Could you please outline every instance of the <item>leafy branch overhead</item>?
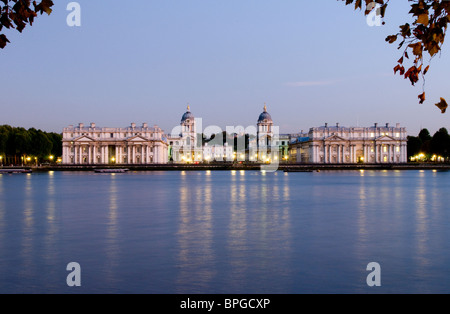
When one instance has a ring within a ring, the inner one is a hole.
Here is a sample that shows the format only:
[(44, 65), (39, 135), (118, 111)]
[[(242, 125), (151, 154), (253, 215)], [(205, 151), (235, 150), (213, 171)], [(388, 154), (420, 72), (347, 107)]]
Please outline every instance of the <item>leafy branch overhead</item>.
[[(386, 41), (391, 44), (399, 42), (398, 50), (403, 49), (402, 54), (394, 69), (394, 74), (398, 74), (409, 80), (413, 86), (422, 78), (425, 83), (425, 76), (429, 70), (431, 61), (441, 50), (446, 35), (447, 27), (450, 22), (450, 1), (446, 0), (409, 0), (411, 9), (409, 13), (413, 18), (413, 22), (401, 25), (398, 33), (393, 35), (387, 36)], [(364, 5), (366, 15), (370, 14), (374, 3), (378, 4), (379, 8), (377, 13), (384, 17), (389, 0), (342, 0), (347, 5), (354, 3), (356, 9), (362, 10)], [(445, 99), (441, 98), (439, 103), (435, 104), (444, 114), (448, 106)], [(417, 96), (421, 105), (426, 99), (424, 89), (421, 94)], [(429, 56), (428, 60), (424, 62), (424, 56)], [(410, 64), (406, 65), (407, 59)]]
[(45, 11), (49, 16), (52, 11), (51, 7), (55, 4), (50, 0), (42, 0), (38, 3), (34, 0), (31, 4), (31, 0), (0, 0), (0, 48), (4, 48), (10, 42), (5, 34), (1, 33), (3, 28), (10, 29), (15, 29), (21, 33), (27, 24), (32, 25), (38, 13), (43, 14)]

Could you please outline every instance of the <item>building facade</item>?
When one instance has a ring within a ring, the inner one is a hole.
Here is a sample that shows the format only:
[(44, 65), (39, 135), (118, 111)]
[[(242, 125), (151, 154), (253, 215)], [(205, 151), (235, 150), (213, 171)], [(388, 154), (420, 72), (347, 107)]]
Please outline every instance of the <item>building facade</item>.
[(63, 129), (63, 151), (62, 164), (71, 165), (122, 164), (162, 164), (167, 163), (168, 150), (168, 146), (162, 130), (158, 126), (150, 127), (144, 122), (139, 128), (133, 122), (130, 127), (122, 128), (101, 128), (92, 123), (87, 127), (81, 122), (77, 127), (71, 126)]
[(217, 162), (229, 161), (271, 163), (347, 164), (365, 163), (376, 164), (407, 163), (407, 129), (397, 124), (395, 126), (374, 124), (370, 127), (343, 127), (338, 124), (331, 126), (313, 127), (307, 133), (289, 134), (279, 134), (279, 128), (275, 124), (265, 105), (263, 111), (259, 116), (256, 125), (237, 132), (241, 139), (243, 135), (248, 136), (248, 146), (240, 148), (241, 142), (235, 147), (235, 143), (229, 143), (223, 140), (220, 128), (211, 126), (215, 137), (208, 140), (204, 138), (201, 119), (196, 119), (188, 106), (187, 111), (183, 114), (179, 125), (175, 127), (169, 135), (165, 135), (158, 126), (150, 127), (145, 123), (138, 127), (133, 123), (127, 128), (99, 128), (92, 122), (88, 127), (81, 123), (77, 127), (71, 126), (63, 129), (63, 151), (62, 164), (73, 165), (120, 164), (141, 165), (150, 164)]
[(331, 127), (327, 125), (320, 127), (311, 128), (308, 133), (292, 139), (290, 145), (290, 162), (303, 163), (334, 164), (344, 164), (367, 163), (378, 164), (407, 163), (407, 135), (406, 128), (402, 127), (398, 124), (394, 127), (387, 124), (383, 126), (376, 124), (371, 127), (342, 127), (338, 124)]
[(180, 125), (173, 129), (170, 135), (167, 136), (167, 140), (169, 145), (169, 155), (168, 159), (172, 162), (177, 163), (193, 163), (219, 161), (232, 161), (234, 157), (233, 146), (228, 146), (227, 143), (223, 144), (223, 141), (217, 139), (208, 143), (203, 144), (203, 131), (197, 125), (201, 120), (195, 118), (190, 110), (190, 106), (188, 106), (186, 111), (181, 118)]

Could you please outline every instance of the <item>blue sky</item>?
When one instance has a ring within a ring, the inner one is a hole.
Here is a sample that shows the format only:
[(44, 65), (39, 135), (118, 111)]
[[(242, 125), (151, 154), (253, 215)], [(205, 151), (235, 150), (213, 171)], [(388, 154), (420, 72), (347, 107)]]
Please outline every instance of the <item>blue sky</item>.
[(27, 27), (23, 33), (7, 32), (11, 43), (0, 52), (0, 123), (59, 132), (68, 125), (95, 122), (98, 126), (125, 127), (132, 122), (156, 124), (168, 132), (179, 123), (188, 102), (194, 115), (203, 118), (203, 126), (218, 125), (224, 129), (228, 125), (254, 125), (265, 103), (281, 133), (297, 132), (328, 123), (349, 126), (369, 126), (375, 123), (400, 123), (408, 128), (409, 133), (416, 135), (423, 126), (433, 132), (443, 126), (450, 128), (448, 114), (442, 115), (434, 105), (442, 97), (450, 98), (447, 72), (450, 67), (449, 49), (446, 44), (440, 57), (434, 58), (426, 83), (427, 101), (420, 106), (417, 99), (422, 83), (413, 88), (408, 81), (392, 74), (400, 53), (395, 46), (384, 42), (386, 36), (397, 32), (398, 26), (409, 19), (407, 0), (390, 2), (384, 27), (369, 27), (363, 14), (340, 1), (332, 0), (305, 1), (301, 0), (180, 0), (152, 1), (85, 0), (77, 2), (81, 5), (82, 27), (69, 27), (66, 23), (68, 0), (57, 0), (52, 14), (40, 16), (32, 27)]

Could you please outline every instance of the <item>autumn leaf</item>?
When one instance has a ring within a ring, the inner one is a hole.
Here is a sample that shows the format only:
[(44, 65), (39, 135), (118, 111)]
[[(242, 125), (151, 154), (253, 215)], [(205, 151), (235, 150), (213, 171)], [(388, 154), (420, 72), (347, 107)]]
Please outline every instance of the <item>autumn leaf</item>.
[(422, 56), (423, 46), (422, 48), (422, 43), (418, 42), (417, 43), (411, 44), (407, 47), (409, 47), (413, 49), (413, 54), (420, 57)]
[(420, 24), (427, 26), (429, 22), (429, 18), (428, 14), (423, 14), (419, 15), (419, 16), (417, 20), (417, 23)]
[(441, 97), (440, 100), (440, 102), (436, 104), (435, 105), (440, 109), (442, 113), (445, 113), (448, 106), (448, 105), (445, 99)]
[(0, 48), (3, 49), (6, 45), (6, 44), (10, 42), (5, 35), (1, 34), (0, 35)]
[(423, 104), (426, 98), (425, 97), (425, 92), (424, 92), (418, 96), (419, 100), (420, 100), (419, 103), (422, 104)]
[(394, 43), (397, 39), (397, 35), (392, 35), (388, 36), (385, 40), (386, 41), (390, 43), (390, 44)]

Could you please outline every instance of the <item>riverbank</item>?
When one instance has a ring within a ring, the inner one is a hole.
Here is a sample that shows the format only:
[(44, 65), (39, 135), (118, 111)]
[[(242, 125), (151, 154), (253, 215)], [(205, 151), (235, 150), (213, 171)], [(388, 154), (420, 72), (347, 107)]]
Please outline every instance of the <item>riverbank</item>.
[[(127, 169), (131, 171), (205, 171), (210, 170), (214, 171), (247, 170), (261, 170), (261, 164), (251, 163), (242, 164), (230, 163), (209, 163), (207, 164), (164, 164), (142, 165), (51, 165), (35, 167), (0, 167), (0, 169), (26, 169), (35, 172), (58, 171), (93, 171), (97, 169)], [(427, 164), (409, 163), (407, 164), (281, 164), (277, 167), (279, 171), (289, 170), (296, 171), (314, 171), (321, 170), (326, 171), (341, 170), (450, 170), (450, 164)]]

